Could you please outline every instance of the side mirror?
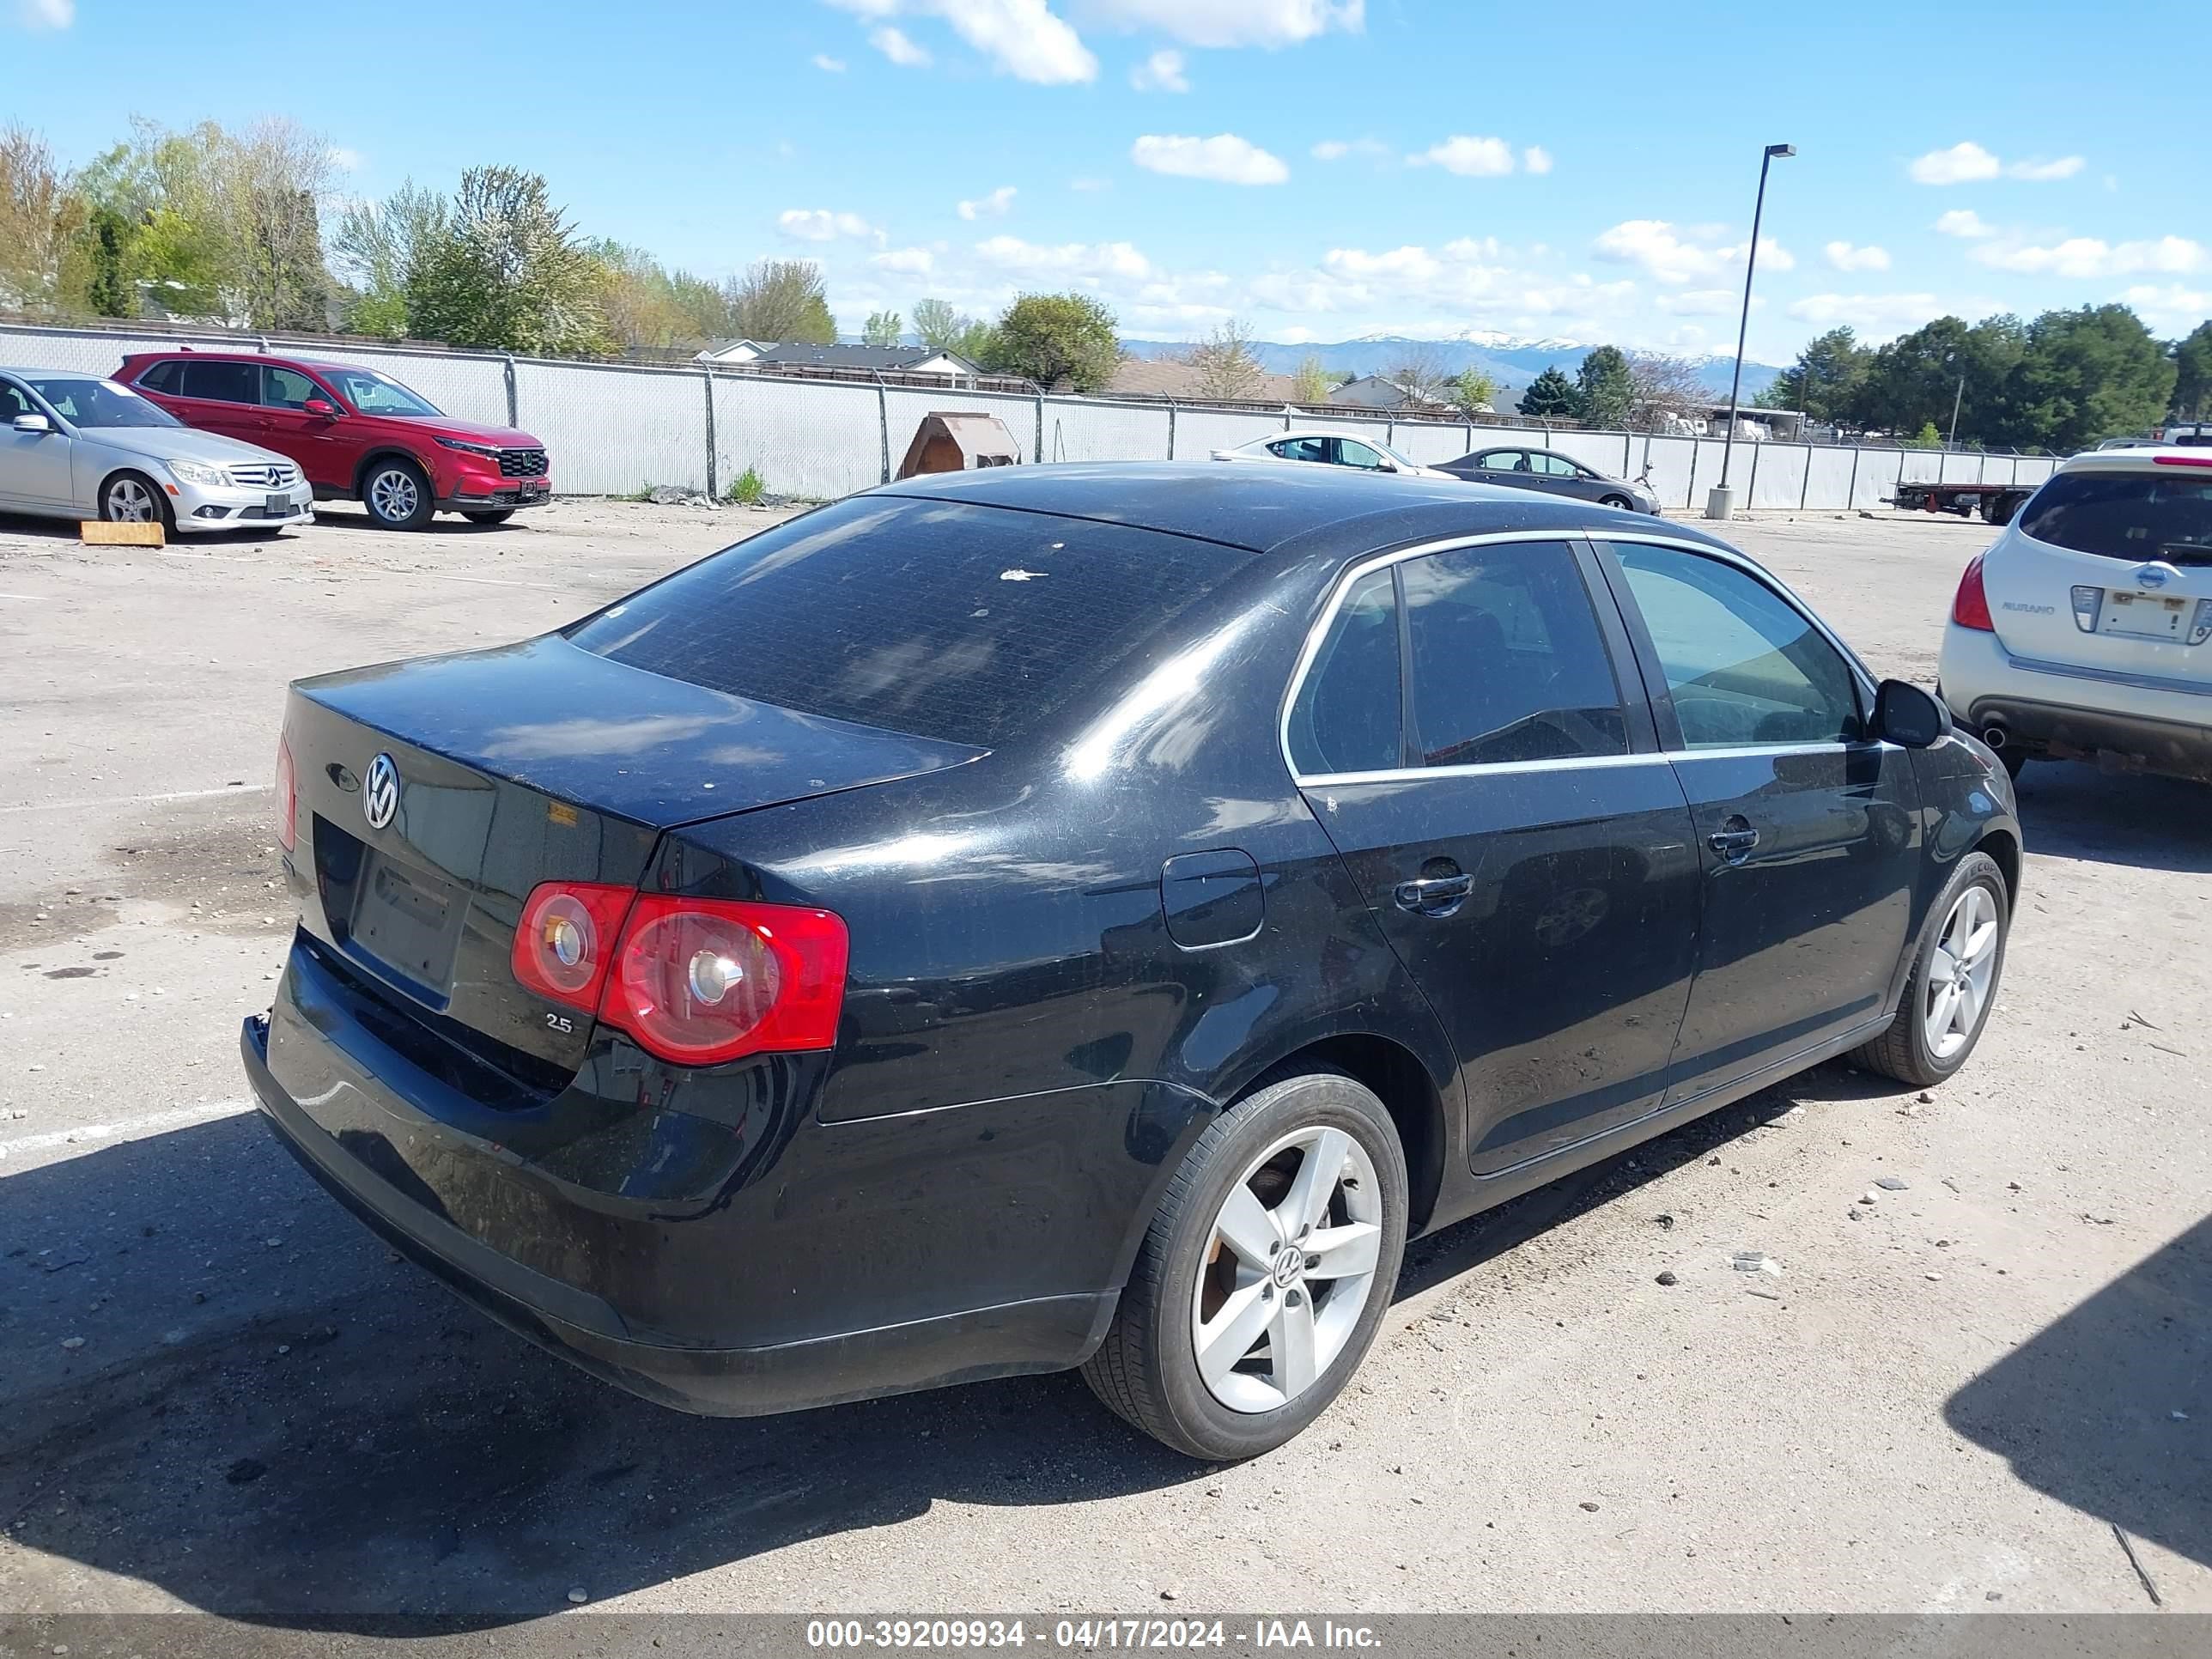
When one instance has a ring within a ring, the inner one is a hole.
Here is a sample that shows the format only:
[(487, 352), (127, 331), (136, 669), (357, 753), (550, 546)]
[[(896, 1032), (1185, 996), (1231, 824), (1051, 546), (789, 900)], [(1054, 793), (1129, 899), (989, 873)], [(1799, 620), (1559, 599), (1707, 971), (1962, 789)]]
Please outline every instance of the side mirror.
[(1891, 679), (1881, 682), (1877, 691), (1872, 725), (1874, 737), (1908, 748), (1929, 748), (1953, 732), (1954, 726), (1948, 708), (1930, 693), (1906, 682)]
[(304, 413), (327, 419), (336, 419), (340, 412), (336, 405), (326, 399), (319, 398), (309, 398), (301, 405)]
[(27, 412), (15, 415), (12, 423), (14, 430), (26, 434), (42, 434), (50, 433), (52, 429), (49, 418), (42, 413)]

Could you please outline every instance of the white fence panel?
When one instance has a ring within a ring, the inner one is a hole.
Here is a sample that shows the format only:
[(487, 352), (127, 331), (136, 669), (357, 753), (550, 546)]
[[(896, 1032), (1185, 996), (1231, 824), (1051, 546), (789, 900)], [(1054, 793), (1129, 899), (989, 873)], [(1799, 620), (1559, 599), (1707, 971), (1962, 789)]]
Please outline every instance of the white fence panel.
[(1213, 449), (1234, 447), (1282, 432), (1285, 424), (1280, 415), (1180, 409), (1176, 411), (1176, 458), (1182, 460), (1205, 460)]
[[(82, 373), (105, 378), (112, 375), (126, 356), (144, 351), (173, 349), (181, 343), (172, 337), (127, 335), (12, 325), (0, 331), (0, 365)], [(252, 349), (254, 343), (247, 340), (240, 349)]]
[(1901, 477), (1906, 452), (1902, 450), (1862, 449), (1859, 453), (1858, 471), (1850, 504), (1852, 508), (1879, 508), (1893, 495)]
[(1814, 447), (1808, 453), (1808, 483), (1804, 502), (1808, 508), (1843, 510), (1850, 506), (1855, 459), (1860, 452), (1845, 448)]
[(1562, 432), (1553, 435), (1548, 447), (1612, 478), (1633, 478), (1633, 471), (1624, 471), (1624, 434), (1601, 431)]
[(1120, 404), (1049, 398), (1045, 402), (1042, 459), (1050, 461), (1097, 461), (1123, 459), (1166, 459), (1168, 453), (1168, 411), (1164, 404)]
[[(1725, 446), (1723, 441), (1717, 439), (1696, 439), (1697, 453), (1692, 494), (1695, 499), (1687, 504), (1702, 510), (1708, 492), (1722, 483)], [(1741, 493), (1747, 477), (1750, 463), (1747, 443), (1739, 441), (1727, 458), (1728, 480)]]
[(757, 471), (769, 494), (830, 500), (874, 485), (882, 478), (882, 434), (875, 387), (859, 385), (781, 380), (766, 377), (717, 375), (714, 383), (718, 483), (725, 489), (749, 468)]
[(1929, 483), (1940, 480), (1942, 456), (1939, 452), (1914, 449), (1900, 451), (1899, 482), (1907, 483)]
[(1794, 508), (1811, 504), (1807, 498), (1808, 450), (1802, 446), (1770, 441), (1753, 444), (1753, 470), (1750, 475), (1744, 503), (1750, 508)]
[(705, 380), (696, 372), (670, 370), (653, 372), (522, 360), (515, 364), (519, 422), (544, 443), (551, 454), (553, 477), (559, 487), (574, 493), (617, 494), (661, 484), (702, 489), (707, 486)]
[(1693, 485), (1692, 475), (1697, 441), (1682, 437), (1651, 435), (1640, 447), (1637, 459), (1639, 474), (1648, 462), (1651, 486), (1663, 507), (1678, 508), (1690, 506)]
[[(1470, 442), (1468, 428), (1462, 424), (1425, 422), (1401, 423), (1397, 427), (1394, 448), (1419, 465), (1435, 465), (1461, 458), (1480, 445), (1480, 438)], [(1479, 434), (1486, 429), (1477, 428), (1473, 429)]]

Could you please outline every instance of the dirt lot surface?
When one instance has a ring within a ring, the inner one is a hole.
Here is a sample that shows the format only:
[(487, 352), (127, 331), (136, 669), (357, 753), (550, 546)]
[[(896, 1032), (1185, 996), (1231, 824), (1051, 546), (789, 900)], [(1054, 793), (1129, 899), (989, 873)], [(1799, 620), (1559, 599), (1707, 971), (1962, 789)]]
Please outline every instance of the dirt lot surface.
[[(1207, 1468), (1169, 1455), (1111, 1419), (1073, 1376), (1016, 1380), (768, 1420), (688, 1419), (611, 1391), (493, 1327), (385, 1249), (304, 1176), (244, 1107), (238, 1022), (265, 1006), (286, 940), (267, 791), (283, 683), (305, 672), (532, 634), (773, 520), (744, 511), (566, 502), (506, 528), (386, 536), (345, 508), (281, 541), (99, 550), (27, 520), (0, 519), (0, 1607), (33, 1611), (206, 1609), (277, 1631), (382, 1610), (471, 1614), (495, 1631), (590, 1605), (675, 1610), (1204, 1609), (2142, 1610), (2151, 1602), (2115, 1525), (2169, 1610), (2212, 1607), (2212, 794), (2184, 785), (2033, 766), (2021, 787), (2031, 859), (2004, 990), (1975, 1063), (1929, 1097), (1834, 1064), (1413, 1248), (1391, 1323), (1350, 1395), (1297, 1443), (1245, 1467)], [(1989, 533), (1965, 522), (1816, 517), (1735, 526), (1882, 670), (1929, 681), (1959, 568)], [(1729, 1261), (1748, 1248), (1783, 1265), (1755, 1286)]]

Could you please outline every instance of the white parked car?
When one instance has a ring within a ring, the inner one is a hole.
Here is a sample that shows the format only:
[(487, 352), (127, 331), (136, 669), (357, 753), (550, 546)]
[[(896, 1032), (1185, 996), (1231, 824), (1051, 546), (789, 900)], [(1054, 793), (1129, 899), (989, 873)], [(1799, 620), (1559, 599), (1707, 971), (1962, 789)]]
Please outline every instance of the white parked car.
[(1405, 475), (1459, 483), (1451, 474), (1416, 463), (1370, 436), (1328, 428), (1296, 427), (1238, 447), (1212, 450), (1212, 459), (1220, 461), (1277, 463), (1337, 465), (1370, 471)]
[(2030, 757), (2086, 759), (2212, 782), (2212, 450), (2168, 447), (2100, 450), (2069, 459), (2031, 496), (1991, 546), (1969, 563), (1958, 589), (1940, 659), (1940, 690), (1957, 721), (1990, 744), (2014, 773)]
[(112, 380), (76, 372), (0, 368), (0, 510), (67, 518), (161, 523), (167, 532), (242, 531), (265, 535), (313, 520), (313, 489), (297, 465), (281, 454), (219, 434), (189, 428), (133, 390)]

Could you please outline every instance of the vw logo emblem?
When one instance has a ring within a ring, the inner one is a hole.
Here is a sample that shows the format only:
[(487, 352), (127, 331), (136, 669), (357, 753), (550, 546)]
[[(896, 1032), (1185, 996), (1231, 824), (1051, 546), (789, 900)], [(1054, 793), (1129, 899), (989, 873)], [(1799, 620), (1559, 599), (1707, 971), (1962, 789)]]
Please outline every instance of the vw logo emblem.
[(2133, 576), (2139, 586), (2148, 588), (2162, 588), (2169, 580), (2170, 573), (2165, 567), (2155, 564), (2148, 564), (2138, 568)]
[(368, 767), (363, 793), (363, 811), (370, 828), (380, 830), (391, 823), (398, 808), (401, 782), (396, 764), (387, 753), (378, 753)]

